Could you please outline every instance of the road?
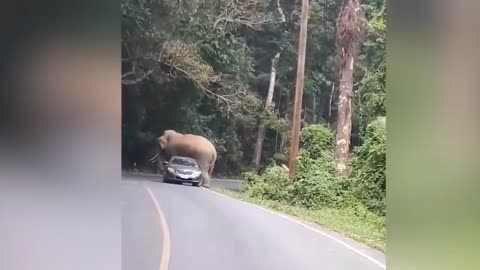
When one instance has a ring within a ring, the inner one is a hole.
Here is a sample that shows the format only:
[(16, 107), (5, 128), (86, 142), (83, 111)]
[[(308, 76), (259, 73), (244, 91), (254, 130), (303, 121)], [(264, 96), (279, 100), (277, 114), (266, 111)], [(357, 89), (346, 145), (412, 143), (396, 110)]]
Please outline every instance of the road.
[[(239, 191), (243, 189), (244, 187), (243, 181), (236, 180), (230, 179), (212, 178), (212, 186), (216, 187), (220, 187), (224, 189), (235, 190)], [(124, 179), (142, 181), (142, 180), (159, 181), (159, 175), (157, 174), (145, 173), (141, 173), (123, 172), (122, 175)]]
[[(334, 270), (353, 269), (357, 270), (378, 269), (385, 269), (385, 256), (381, 252), (371, 249), (351, 240), (312, 224), (304, 223), (284, 215), (280, 215), (250, 204), (227, 197), (203, 188), (197, 188), (186, 185), (165, 184), (161, 182), (154, 182), (152, 177), (138, 176), (124, 176), (122, 183), (122, 262), (124, 270), (188, 270), (192, 269), (225, 270), (264, 270), (268, 269), (283, 270), (292, 269), (297, 270), (320, 269), (325, 270), (330, 269)], [(215, 186), (222, 183), (215, 181)]]

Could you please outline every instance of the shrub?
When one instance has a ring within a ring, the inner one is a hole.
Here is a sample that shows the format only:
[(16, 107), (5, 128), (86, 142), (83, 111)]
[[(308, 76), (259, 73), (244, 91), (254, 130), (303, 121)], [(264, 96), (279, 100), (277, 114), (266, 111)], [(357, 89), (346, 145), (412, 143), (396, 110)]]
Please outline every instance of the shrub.
[(385, 214), (386, 206), (386, 177), (385, 173), (386, 169), (386, 117), (379, 117), (368, 126), (364, 138), (363, 144), (354, 150), (354, 155), (352, 159), (352, 167), (353, 171), (352, 175), (353, 187), (353, 191), (356, 198), (357, 198), (371, 210), (380, 214)]
[(305, 154), (312, 158), (318, 158), (322, 156), (326, 153), (331, 153), (333, 145), (333, 140), (334, 136), (330, 129), (329, 129), (323, 125), (310, 125), (310, 126), (303, 128), (301, 132), (301, 142), (304, 156)]
[(290, 190), (290, 200), (293, 204), (309, 208), (332, 207), (339, 207), (344, 205), (350, 199), (349, 184), (348, 179), (336, 177), (334, 168), (333, 157), (333, 153), (325, 151), (317, 159), (313, 159), (302, 153), (299, 158), (295, 181)]
[(289, 190), (289, 199), (292, 204), (308, 208), (332, 207), (337, 206), (343, 201), (346, 194), (346, 190), (345, 181), (339, 181), (335, 175), (333, 152), (333, 134), (330, 129), (322, 125), (312, 125), (303, 129), (301, 139), (302, 147), (297, 164), (297, 169), (295, 179)]
[(265, 171), (262, 175), (257, 175), (254, 173), (249, 172), (244, 174), (244, 177), (247, 182), (247, 191), (250, 196), (268, 200), (285, 201), (287, 197), (288, 174), (285, 169), (279, 166), (273, 166), (271, 167), (267, 167)]
[(364, 138), (364, 143), (355, 149), (352, 164), (353, 173), (350, 178), (336, 176), (334, 164), (333, 143), (334, 135), (327, 127), (320, 125), (313, 125), (303, 129), (301, 138), (302, 148), (299, 154), (294, 182), (289, 184), (287, 172), (281, 167), (277, 166), (267, 167), (263, 174), (247, 173), (244, 176), (247, 181), (247, 189), (250, 196), (271, 200), (286, 202), (293, 205), (311, 209), (317, 209), (325, 207), (338, 208), (365, 209), (381, 214), (385, 213), (385, 167), (386, 139), (385, 118), (379, 118), (368, 126)]
[(326, 127), (322, 125), (312, 125), (303, 129), (301, 137), (302, 147), (298, 159), (295, 180), (292, 185), (288, 181), (288, 173), (282, 168), (277, 166), (267, 167), (266, 172), (259, 176), (253, 173), (248, 173), (244, 175), (247, 181), (248, 191), (251, 196), (267, 199), (281, 201), (285, 201), (291, 204), (306, 208), (317, 209), (323, 207), (338, 207), (345, 204), (345, 202), (349, 196), (349, 182), (343, 179), (338, 179), (335, 175), (333, 153), (333, 133)]

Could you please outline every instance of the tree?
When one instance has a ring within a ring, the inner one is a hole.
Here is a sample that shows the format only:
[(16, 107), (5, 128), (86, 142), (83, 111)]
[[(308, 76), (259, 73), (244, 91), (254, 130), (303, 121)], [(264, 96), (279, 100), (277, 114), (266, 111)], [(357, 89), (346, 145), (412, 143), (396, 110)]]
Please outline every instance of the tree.
[[(275, 54), (272, 60), (268, 93), (265, 104), (265, 110), (268, 111), (272, 108), (272, 100), (274, 96), (275, 83), (278, 64), (284, 46), (280, 46), (279, 50)], [(266, 126), (264, 121), (262, 119), (258, 129), (256, 143), (254, 152), (253, 163), (254, 167), (258, 168), (260, 164), (262, 149), (266, 130)], [(285, 15), (282, 8), (280, 4), (280, 0), (276, 0), (277, 11), (280, 18), (280, 26), (282, 29), (282, 36), (284, 35), (286, 19)]]
[[(129, 168), (135, 161), (138, 169), (147, 168), (145, 163), (151, 156), (152, 141), (166, 128), (203, 135), (213, 140), (220, 154), (216, 172), (237, 175), (254, 162), (256, 145), (259, 168), (274, 162), (286, 164), (287, 160), (289, 135), (288, 128), (291, 123), (293, 92), (295, 85), (300, 9), (300, 1), (270, 0), (220, 0), (216, 1), (204, 0), (186, 1), (164, 0), (122, 0), (122, 165)], [(335, 64), (337, 56), (336, 23), (341, 2), (337, 0), (310, 1), (305, 68), (305, 77), (302, 125), (321, 124), (335, 127), (338, 108), (337, 104), (338, 78), (339, 69)], [(352, 146), (358, 146), (363, 138), (361, 134), (371, 120), (384, 113), (384, 67), (383, 62), (384, 46), (377, 39), (384, 37), (382, 26), (383, 17), (374, 14), (381, 14), (383, 0), (363, 0), (364, 7), (374, 31), (363, 47), (356, 64), (362, 64), (354, 79), (358, 87), (352, 106), (357, 108), (352, 116)], [(285, 17), (284, 22), (278, 9), (280, 5)]]
[(368, 125), (378, 117), (382, 116), (386, 116), (386, 30), (386, 2), (374, 3), (367, 6), (369, 18), (368, 30), (369, 29), (368, 39), (363, 45), (363, 51), (361, 56), (363, 59), (364, 65), (363, 69), (364, 75), (360, 83), (358, 91), (358, 111), (361, 129), (362, 134)]
[(336, 168), (338, 175), (346, 175), (350, 146), (352, 123), (352, 99), (354, 95), (353, 88), (355, 62), (359, 52), (361, 43), (365, 29), (366, 21), (362, 8), (360, 4), (360, 0), (345, 0), (342, 6), (337, 19), (337, 47), (340, 66), (340, 81), (339, 86), (336, 137), (335, 154)]
[(261, 100), (251, 86), (254, 75), (254, 51), (247, 38), (257, 32), (264, 32), (265, 25), (271, 23), (272, 19), (265, 0), (236, 1), (226, 0), (216, 1), (122, 0), (122, 97), (124, 111), (122, 119), (122, 158), (124, 167), (131, 166), (135, 161), (138, 167), (145, 167), (150, 154), (151, 142), (165, 129), (175, 129), (180, 131), (204, 135), (213, 141), (219, 152), (218, 171), (240, 170), (244, 167), (245, 157), (251, 157), (255, 124), (261, 112)]

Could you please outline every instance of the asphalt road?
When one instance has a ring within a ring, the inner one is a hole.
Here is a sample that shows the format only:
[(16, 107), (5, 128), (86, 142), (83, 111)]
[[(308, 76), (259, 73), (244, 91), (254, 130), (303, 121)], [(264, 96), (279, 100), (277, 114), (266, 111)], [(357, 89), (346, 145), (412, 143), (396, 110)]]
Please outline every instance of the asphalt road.
[(240, 201), (223, 196), (206, 189), (183, 185), (168, 184), (152, 181), (151, 177), (139, 177), (125, 176), (122, 185), (122, 202), (123, 206), (122, 227), (122, 261), (124, 270), (204, 270), (265, 270), (269, 269), (282, 270), (330, 269), (334, 270), (353, 269), (357, 270), (378, 269), (385, 269), (385, 258), (382, 252), (371, 249), (351, 240), (312, 224), (302, 223), (290, 217), (280, 215)]

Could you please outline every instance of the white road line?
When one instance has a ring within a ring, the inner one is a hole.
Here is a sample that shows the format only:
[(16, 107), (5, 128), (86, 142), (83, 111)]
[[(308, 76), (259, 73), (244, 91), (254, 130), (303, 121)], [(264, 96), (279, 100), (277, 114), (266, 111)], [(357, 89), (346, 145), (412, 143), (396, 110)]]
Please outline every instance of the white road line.
[(236, 199), (228, 196), (209, 189), (203, 188), (206, 190), (220, 196), (224, 197), (246, 204), (254, 207), (268, 212), (272, 214), (276, 215), (293, 222), (304, 227), (322, 235), (342, 245), (348, 249), (363, 257), (383, 269), (386, 269), (386, 265), (366, 254), (360, 250), (341, 240), (331, 235), (306, 224), (281, 213), (274, 211), (252, 203)]
[(233, 182), (238, 183), (242, 183), (245, 182), (241, 180), (225, 179), (218, 179), (212, 178), (213, 181), (224, 182)]
[(166, 220), (165, 216), (162, 211), (150, 188), (145, 183), (145, 186), (156, 208), (161, 226), (162, 227), (163, 235), (162, 252), (159, 270), (168, 270), (170, 258), (170, 245), (171, 241), (169, 229)]

